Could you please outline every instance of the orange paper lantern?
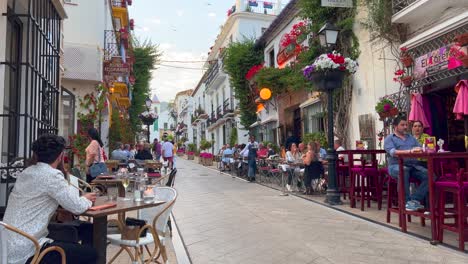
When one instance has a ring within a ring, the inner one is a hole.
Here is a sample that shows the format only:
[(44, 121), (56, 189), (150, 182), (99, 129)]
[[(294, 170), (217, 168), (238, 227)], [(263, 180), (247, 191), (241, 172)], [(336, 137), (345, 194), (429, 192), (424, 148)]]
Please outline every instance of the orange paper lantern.
[(270, 89), (268, 88), (262, 88), (260, 91), (260, 98), (263, 100), (269, 100), (271, 97), (272, 93)]
[(112, 85), (109, 89), (110, 94), (113, 94), (115, 89), (114, 88)]

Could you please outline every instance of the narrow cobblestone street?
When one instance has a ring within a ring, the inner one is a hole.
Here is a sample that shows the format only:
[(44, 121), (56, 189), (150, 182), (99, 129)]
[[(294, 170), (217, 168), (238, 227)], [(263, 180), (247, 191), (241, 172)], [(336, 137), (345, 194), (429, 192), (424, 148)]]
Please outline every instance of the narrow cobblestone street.
[(178, 176), (175, 185), (179, 192), (179, 197), (174, 210), (174, 215), (180, 232), (193, 263), (368, 263), (468, 263), (468, 258), (465, 254), (439, 246), (432, 246), (427, 242), (327, 208), (294, 196), (279, 196), (280, 192), (257, 184), (252, 184), (240, 179), (229, 176), (186, 160), (178, 158)]

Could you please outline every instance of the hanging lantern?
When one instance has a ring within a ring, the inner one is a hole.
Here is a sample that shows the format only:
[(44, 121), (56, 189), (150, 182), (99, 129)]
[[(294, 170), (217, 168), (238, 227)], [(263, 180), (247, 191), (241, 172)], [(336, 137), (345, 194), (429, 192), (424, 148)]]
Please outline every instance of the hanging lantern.
[(126, 1), (129, 7), (130, 6), (132, 5), (132, 0), (126, 0)]
[(115, 89), (112, 85), (109, 89), (109, 93), (112, 94), (114, 93)]
[(270, 99), (272, 94), (271, 90), (268, 88), (262, 88), (260, 91), (260, 98), (265, 101)]
[(134, 19), (130, 19), (129, 22), (129, 24), (130, 30), (134, 30)]
[(261, 112), (265, 108), (263, 103), (258, 103), (257, 106), (257, 112), (256, 110), (257, 113)]

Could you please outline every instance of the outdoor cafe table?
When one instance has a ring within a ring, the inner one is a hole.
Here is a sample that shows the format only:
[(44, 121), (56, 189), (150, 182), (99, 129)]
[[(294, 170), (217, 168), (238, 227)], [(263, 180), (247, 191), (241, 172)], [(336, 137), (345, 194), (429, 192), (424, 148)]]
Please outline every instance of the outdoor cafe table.
[[(97, 250), (98, 258), (96, 263), (101, 264), (106, 264), (107, 246), (107, 225), (108, 215), (117, 214), (121, 214), (130, 211), (138, 210), (140, 209), (158, 206), (164, 203), (164, 201), (155, 201), (152, 203), (136, 202), (132, 199), (127, 201), (119, 198), (115, 201), (118, 204), (114, 207), (96, 211), (91, 211), (89, 210), (81, 215), (91, 217), (93, 218), (93, 247)], [(105, 197), (98, 197), (94, 205), (96, 206), (105, 204), (111, 202)]]
[[(420, 153), (413, 153), (395, 154), (399, 162), (399, 171), (398, 186), (399, 212), (401, 224), (401, 230), (406, 233), (407, 229), (406, 215), (413, 215), (430, 219), (431, 223), (431, 244), (438, 244), (437, 225), (436, 217), (435, 184), (434, 170), (435, 166), (434, 161), (442, 159), (465, 159), (465, 168), (468, 168), (468, 152), (448, 152), (432, 153), (422, 152)], [(407, 158), (427, 159), (428, 181), (430, 215), (428, 216), (421, 212), (415, 211), (406, 211), (405, 206), (404, 170), (403, 168), (404, 160)]]
[(106, 186), (117, 186), (118, 190), (118, 196), (121, 197), (125, 197), (125, 189), (124, 187), (121, 179), (101, 179), (97, 178), (93, 180), (92, 183), (99, 184)]

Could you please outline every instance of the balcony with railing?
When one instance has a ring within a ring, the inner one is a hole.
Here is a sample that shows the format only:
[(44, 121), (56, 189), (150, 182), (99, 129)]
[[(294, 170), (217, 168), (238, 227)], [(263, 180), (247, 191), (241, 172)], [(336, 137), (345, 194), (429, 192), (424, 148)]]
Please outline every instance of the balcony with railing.
[(212, 65), (208, 71), (207, 76), (205, 80), (206, 91), (210, 93), (213, 91), (222, 84), (222, 82), (226, 79), (226, 75), (222, 69), (222, 64), (220, 60), (216, 60), (216, 62)]
[(434, 19), (438, 19), (446, 9), (451, 8), (462, 8), (466, 6), (466, 0), (400, 0), (392, 0), (392, 23), (420, 23), (430, 18)]
[(105, 30), (104, 33), (104, 61), (108, 61), (112, 59), (112, 57), (120, 57), (121, 55), (120, 45), (121, 41), (121, 34), (119, 31), (109, 30)]
[(419, 0), (393, 0), (392, 2), (392, 6), (393, 14), (395, 14), (399, 12), (407, 7), (411, 4)]
[(233, 105), (233, 101), (232, 98), (227, 98), (223, 103), (223, 113), (224, 117), (230, 114), (234, 113)]
[(112, 7), (118, 7), (125, 8), (130, 5), (132, 4), (132, 0), (128, 1), (130, 0), (114, 0), (110, 1), (112, 2)]
[(217, 115), (217, 119), (223, 118), (222, 117), (222, 106), (220, 106), (222, 105), (218, 106), (216, 111)]

